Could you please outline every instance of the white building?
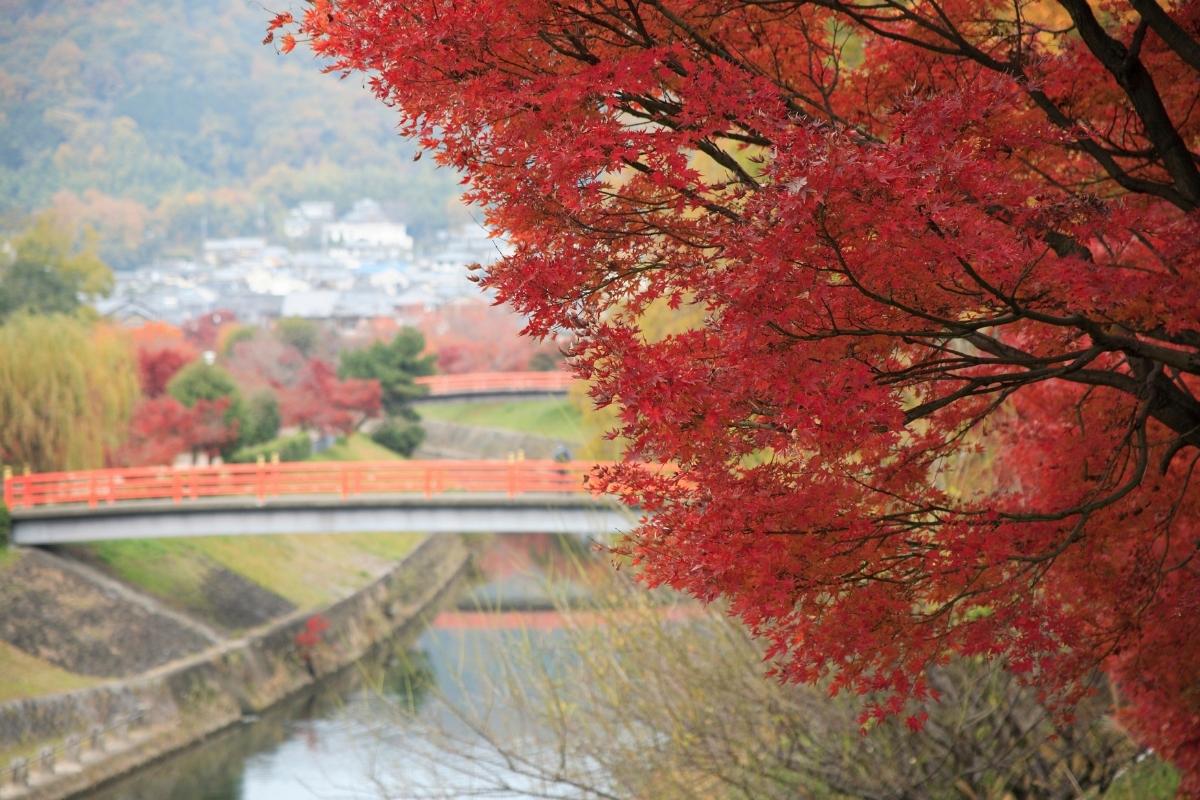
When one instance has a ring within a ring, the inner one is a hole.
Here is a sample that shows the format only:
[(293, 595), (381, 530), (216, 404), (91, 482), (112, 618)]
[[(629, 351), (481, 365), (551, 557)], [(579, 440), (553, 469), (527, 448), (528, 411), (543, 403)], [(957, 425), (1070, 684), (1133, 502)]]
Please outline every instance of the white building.
[(294, 240), (307, 236), (319, 227), (333, 221), (335, 217), (334, 203), (326, 201), (306, 201), (299, 204), (288, 212), (283, 224), (284, 235)]
[(413, 239), (403, 224), (392, 222), (384, 213), (379, 204), (372, 200), (360, 200), (341, 220), (324, 225), (322, 239), (330, 251), (343, 251), (360, 258), (383, 259), (411, 258), (413, 251)]
[(206, 239), (203, 243), (203, 251), (204, 259), (209, 265), (228, 264), (238, 261), (261, 261), (267, 248), (267, 243), (265, 239), (257, 237), (235, 237), (223, 239)]

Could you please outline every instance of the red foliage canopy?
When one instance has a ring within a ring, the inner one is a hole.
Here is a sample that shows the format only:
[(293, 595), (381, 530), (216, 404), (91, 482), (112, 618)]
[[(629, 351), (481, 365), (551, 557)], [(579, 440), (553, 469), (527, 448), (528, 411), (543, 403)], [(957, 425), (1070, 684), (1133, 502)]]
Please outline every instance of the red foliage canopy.
[[(720, 598), (768, 640), (783, 678), (892, 694), (877, 712), (897, 711), (924, 694), (923, 668), (956, 653), (997, 656), (1056, 696), (1069, 697), (1096, 665), (1117, 679), (1139, 734), (1185, 771), (1185, 791), (1200, 793), (1200, 558), (1200, 494), (1190, 484), (1200, 452), (1200, 159), (1192, 149), (1200, 136), (1200, 3), (942, 0), (633, 0), (464, 0), (314, 0), (296, 29), (337, 70), (369, 72), (375, 92), (400, 112), (405, 130), (467, 176), (469, 191), (516, 252), (487, 270), (482, 282), (529, 317), (535, 335), (566, 328), (579, 337), (574, 362), (601, 404), (617, 403), (632, 458), (675, 463), (677, 471), (659, 476), (629, 464), (606, 475), (652, 513), (629, 545), (651, 583), (666, 582), (706, 599)], [(704, 324), (652, 341), (641, 333), (637, 316), (658, 299), (701, 309)]]
[(557, 346), (546, 343), (540, 344), (532, 339), (519, 335), (524, 326), (524, 320), (509, 309), (481, 301), (474, 303), (446, 305), (423, 314), (413, 322), (425, 337), (428, 351), (436, 354), (438, 371), (445, 374), (503, 371), (521, 371), (534, 368), (539, 353), (552, 363), (558, 355)]
[(189, 432), (193, 422), (193, 410), (186, 407), (173, 397), (165, 394), (160, 394), (142, 400), (134, 410), (127, 439), (112, 457), (113, 463), (128, 466), (166, 465), (172, 463), (177, 455), (190, 449)]
[(182, 330), (187, 339), (197, 347), (206, 350), (216, 350), (222, 330), (238, 323), (236, 314), (229, 310), (217, 310), (203, 314), (184, 323)]
[(143, 399), (134, 410), (128, 437), (111, 459), (112, 463), (130, 466), (170, 465), (180, 453), (204, 454), (214, 458), (224, 448), (238, 439), (238, 423), (227, 419), (230, 399), (199, 400), (189, 408), (170, 395), (162, 394)]
[(296, 348), (272, 338), (261, 336), (234, 345), (232, 353), (222, 364), (234, 377), (244, 395), (268, 391), (282, 394), (305, 377), (307, 369), (307, 360)]
[(372, 379), (351, 379), (339, 380), (331, 366), (319, 358), (307, 361), (301, 378), (292, 386), (280, 387), (281, 409), (284, 424), (314, 429), (326, 434), (348, 434), (358, 429), (364, 421), (380, 412), (382, 395), (379, 381)]
[(142, 392), (146, 397), (155, 398), (165, 393), (167, 384), (178, 371), (197, 357), (196, 349), (183, 342), (172, 344), (139, 346), (137, 352), (139, 375)]

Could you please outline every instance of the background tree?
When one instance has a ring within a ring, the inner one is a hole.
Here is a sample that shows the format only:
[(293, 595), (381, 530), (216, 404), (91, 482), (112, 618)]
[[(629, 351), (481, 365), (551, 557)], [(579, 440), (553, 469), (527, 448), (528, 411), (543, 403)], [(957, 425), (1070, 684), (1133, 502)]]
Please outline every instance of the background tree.
[(274, 334), (279, 341), (294, 348), (306, 357), (312, 357), (319, 340), (321, 332), (320, 327), (317, 323), (311, 320), (295, 317), (281, 318), (275, 323)]
[(2, 463), (44, 471), (103, 467), (106, 453), (118, 445), (138, 396), (137, 373), (129, 345), (113, 328), (90, 325), (69, 316), (37, 316), (21, 313), (8, 318), (0, 327), (0, 457)]
[(134, 410), (130, 422), (128, 435), (110, 457), (110, 463), (123, 466), (151, 466), (172, 464), (178, 455), (192, 450), (197, 416), (195, 412), (170, 395), (159, 394), (152, 396), (144, 397)]
[(94, 242), (89, 234), (78, 236), (52, 214), (41, 214), (34, 218), (30, 226), (9, 244), (11, 251), (6, 255), (0, 248), (0, 320), (21, 309), (36, 313), (71, 313), (89, 299), (107, 294), (112, 289), (112, 272), (98, 256)]
[(249, 342), (257, 338), (259, 331), (254, 326), (243, 324), (235, 324), (221, 327), (215, 344), (217, 352), (223, 357), (228, 357), (239, 344)]
[(307, 360), (297, 349), (272, 337), (257, 337), (249, 341), (241, 342), (234, 346), (233, 352), (222, 362), (241, 388), (248, 393), (266, 391), (281, 392), (294, 385), (301, 380), (305, 372)]
[(227, 309), (220, 309), (205, 313), (184, 323), (182, 327), (183, 332), (188, 341), (200, 350), (218, 351), (222, 337), (222, 331), (227, 328), (232, 329), (240, 327), (235, 314)]
[(350, 378), (340, 381), (330, 365), (318, 359), (312, 359), (307, 364), (304, 377), (283, 393), (282, 413), (285, 423), (315, 430), (323, 434), (346, 435), (358, 429), (367, 419), (379, 413), (381, 406), (381, 389), (379, 380)]
[(202, 454), (211, 461), (218, 456), (229, 458), (238, 447), (244, 418), (234, 396), (227, 395), (213, 399), (198, 399), (190, 408), (191, 418), (187, 441), (194, 463), (198, 460), (198, 456)]
[[(929, 697), (926, 670), (953, 655), (998, 657), (1056, 702), (1076, 700), (1098, 666), (1117, 679), (1129, 725), (1185, 772), (1184, 792), (1200, 796), (1200, 642), (1191, 629), (1200, 607), (1200, 495), (1191, 484), (1200, 452), (1200, 159), (1192, 149), (1200, 136), (1198, 4), (1106, 6), (1102, 14), (1082, 0), (1036, 3), (826, 0), (810, 4), (725, 0), (513, 4), (313, 0), (297, 30), (334, 71), (364, 71), (410, 135), (465, 173), (469, 193), (516, 252), (484, 272), (481, 283), (529, 317), (532, 334), (568, 329), (578, 337), (573, 361), (600, 405), (616, 403), (630, 459), (673, 463), (670, 473), (625, 464), (600, 480), (651, 513), (626, 547), (650, 584), (667, 582), (708, 601), (720, 596), (768, 645), (782, 679), (892, 695), (868, 710), (883, 717)], [(703, 324), (654, 342), (640, 335), (639, 315), (657, 301), (701, 309)], [(996, 461), (992, 480), (970, 487), (954, 474), (981, 449)]]
[(343, 378), (373, 379), (378, 381), (382, 391), (382, 406), (389, 416), (399, 416), (413, 420), (417, 417), (409, 405), (410, 401), (424, 394), (426, 390), (414, 382), (414, 378), (434, 374), (435, 355), (424, 355), (425, 341), (421, 333), (413, 328), (404, 328), (388, 342), (376, 342), (362, 349), (345, 351), (341, 354), (338, 375)]
[(551, 342), (541, 342), (519, 335), (525, 324), (524, 318), (508, 309), (482, 301), (450, 304), (425, 312), (413, 322), (425, 338), (427, 351), (436, 355), (437, 370), (441, 373), (460, 373), (538, 369), (555, 369), (561, 358), (557, 345)]
[(252, 446), (266, 442), (278, 435), (281, 423), (280, 403), (271, 391), (260, 391), (252, 395), (247, 403), (237, 445), (239, 448)]
[(193, 347), (181, 340), (173, 344), (139, 346), (137, 350), (138, 372), (143, 394), (150, 398), (158, 397), (166, 392), (169, 381), (182, 368), (196, 359), (198, 354)]
[(194, 411), (193, 431), (189, 438), (189, 445), (194, 454), (205, 453), (211, 457), (218, 453), (227, 455), (236, 449), (242, 427), (245, 423), (246, 413), (239, 390), (229, 373), (219, 367), (197, 361), (181, 369), (167, 384), (168, 393), (186, 407)]

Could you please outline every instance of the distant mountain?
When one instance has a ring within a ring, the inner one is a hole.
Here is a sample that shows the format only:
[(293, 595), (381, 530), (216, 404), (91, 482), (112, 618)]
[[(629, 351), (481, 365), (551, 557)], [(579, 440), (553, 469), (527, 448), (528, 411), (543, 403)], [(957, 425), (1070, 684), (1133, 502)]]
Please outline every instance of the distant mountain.
[(201, 237), (275, 232), (287, 206), (302, 200), (329, 199), (343, 209), (368, 196), (396, 208), (416, 232), (443, 224), (454, 212), (457, 176), (412, 159), (414, 149), (394, 133), (395, 118), (359, 82), (328, 75), (301, 49), (286, 57), (261, 43), (272, 10), (249, 0), (0, 0), (0, 143), (0, 227), (13, 227), (29, 212), (48, 207), (102, 229), (105, 255), (121, 264), (170, 248), (193, 248)]

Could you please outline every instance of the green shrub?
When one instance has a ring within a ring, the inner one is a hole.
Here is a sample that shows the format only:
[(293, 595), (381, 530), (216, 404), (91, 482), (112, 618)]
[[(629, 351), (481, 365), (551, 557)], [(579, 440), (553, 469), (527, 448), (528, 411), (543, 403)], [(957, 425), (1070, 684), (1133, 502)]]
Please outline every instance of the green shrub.
[(425, 432), (423, 428), (416, 424), (401, 421), (394, 418), (387, 418), (371, 435), (371, 439), (378, 444), (406, 457), (410, 456), (424, 440)]
[(301, 432), (293, 435), (276, 439), (254, 446), (240, 448), (233, 453), (228, 460), (232, 463), (254, 463), (260, 455), (266, 460), (270, 460), (273, 453), (278, 453), (280, 461), (289, 462), (306, 460), (312, 455), (312, 443), (307, 433)]
[(239, 432), (239, 450), (271, 441), (278, 435), (281, 419), (278, 401), (270, 391), (263, 391), (252, 396), (246, 405)]
[[(246, 417), (246, 408), (242, 397), (231, 375), (222, 368), (208, 364), (201, 360), (192, 363), (179, 370), (167, 385), (168, 393), (190, 409), (202, 400), (209, 401), (228, 399), (228, 405), (223, 416), (223, 421), (228, 430), (236, 434), (244, 428)], [(225, 460), (231, 460), (240, 440), (240, 435), (235, 437), (222, 434), (220, 438), (220, 451)]]
[(11, 537), (12, 522), (10, 514), (7, 507), (2, 503), (0, 503), (0, 552), (6, 547)]

